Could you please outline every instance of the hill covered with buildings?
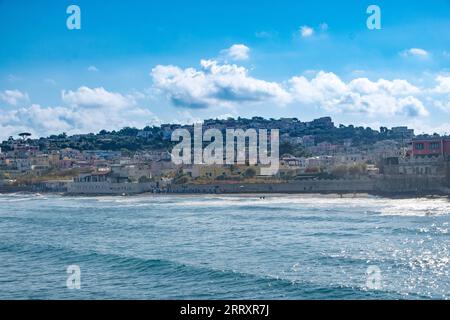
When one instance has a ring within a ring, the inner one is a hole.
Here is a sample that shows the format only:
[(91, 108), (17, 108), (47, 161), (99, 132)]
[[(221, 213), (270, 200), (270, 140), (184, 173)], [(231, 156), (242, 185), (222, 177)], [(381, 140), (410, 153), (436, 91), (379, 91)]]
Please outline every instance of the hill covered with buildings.
[[(324, 117), (308, 122), (303, 122), (295, 118), (267, 119), (259, 117), (254, 117), (250, 119), (240, 118), (235, 119), (231, 118), (224, 120), (215, 119), (205, 120), (203, 124), (204, 129), (215, 128), (222, 130), (229, 128), (236, 129), (280, 129), (281, 143), (311, 147), (327, 143), (333, 145), (352, 145), (356, 147), (362, 147), (384, 140), (400, 140), (409, 141), (414, 135), (414, 131), (405, 127), (399, 127), (390, 129), (382, 127), (378, 130), (367, 127), (361, 127), (350, 125), (335, 125), (330, 117)], [(169, 150), (173, 144), (170, 142), (171, 134), (175, 129), (182, 128), (192, 129), (192, 125), (164, 124), (160, 126), (148, 126), (142, 129), (132, 128), (127, 127), (117, 131), (109, 131), (103, 130), (97, 133), (81, 134), (69, 136), (64, 133), (39, 138), (26, 136), (22, 137), (19, 142), (38, 148), (41, 152), (71, 148), (79, 151), (94, 150), (102, 150), (119, 151), (129, 154), (136, 152), (150, 150)], [(0, 147), (4, 152), (11, 151), (18, 142), (13, 136), (1, 143)]]
[[(261, 191), (269, 191), (275, 186), (290, 183), (287, 187), (281, 187), (280, 192), (296, 190), (321, 192), (334, 185), (338, 190), (346, 184), (348, 190), (363, 190), (388, 189), (412, 192), (421, 188), (434, 189), (449, 185), (449, 173), (450, 139), (436, 135), (415, 137), (414, 130), (404, 127), (374, 129), (349, 125), (335, 125), (330, 117), (319, 118), (309, 122), (303, 122), (295, 118), (268, 119), (254, 117), (250, 119), (241, 118), (213, 119), (203, 121), (203, 129), (217, 129), (223, 132), (227, 129), (278, 129), (280, 133), (280, 169), (274, 177), (263, 177), (260, 173), (261, 165), (206, 165), (202, 164), (176, 165), (171, 161), (171, 150), (175, 143), (171, 141), (172, 131), (183, 128), (193, 132), (193, 125), (167, 124), (140, 129), (127, 127), (117, 131), (102, 131), (95, 133), (72, 135), (62, 134), (36, 138), (25, 132), (0, 143), (0, 192), (9, 186), (26, 190), (51, 191), (66, 191), (69, 186), (76, 186), (76, 193), (138, 193), (151, 190), (185, 192), (200, 190), (211, 192), (224, 189), (210, 189), (211, 184), (228, 185), (250, 183), (254, 186), (262, 183)], [(202, 185), (208, 189), (195, 189)]]

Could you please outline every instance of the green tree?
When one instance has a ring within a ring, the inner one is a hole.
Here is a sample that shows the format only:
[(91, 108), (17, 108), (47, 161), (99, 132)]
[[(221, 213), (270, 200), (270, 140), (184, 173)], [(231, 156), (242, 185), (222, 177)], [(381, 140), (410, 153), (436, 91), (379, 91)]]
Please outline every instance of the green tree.
[(248, 179), (254, 178), (256, 176), (256, 172), (255, 169), (252, 168), (248, 168), (248, 170), (247, 168), (243, 174), (244, 177)]

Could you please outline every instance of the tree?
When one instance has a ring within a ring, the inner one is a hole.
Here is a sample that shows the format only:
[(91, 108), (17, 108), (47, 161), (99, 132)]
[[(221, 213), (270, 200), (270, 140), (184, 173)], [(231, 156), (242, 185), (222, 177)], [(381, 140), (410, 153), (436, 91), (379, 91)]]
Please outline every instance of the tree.
[(189, 182), (190, 180), (191, 179), (187, 176), (186, 175), (182, 176), (178, 178), (173, 182), (176, 184), (185, 184)]
[(21, 140), (25, 140), (26, 137), (30, 137), (31, 135), (31, 133), (25, 132), (19, 134), (19, 136), (23, 139)]
[(360, 175), (365, 173), (366, 169), (366, 165), (364, 164), (355, 164), (350, 166), (349, 165), (348, 170), (349, 174), (354, 176), (356, 175)]
[(256, 176), (256, 172), (255, 169), (251, 168), (248, 168), (243, 174), (245, 178), (254, 178)]
[(341, 178), (345, 177), (348, 173), (348, 169), (346, 165), (340, 165), (335, 167), (334, 167), (332, 171), (332, 175), (336, 177), (337, 178)]
[(141, 176), (138, 180), (139, 183), (146, 183), (151, 182), (151, 179), (145, 176)]

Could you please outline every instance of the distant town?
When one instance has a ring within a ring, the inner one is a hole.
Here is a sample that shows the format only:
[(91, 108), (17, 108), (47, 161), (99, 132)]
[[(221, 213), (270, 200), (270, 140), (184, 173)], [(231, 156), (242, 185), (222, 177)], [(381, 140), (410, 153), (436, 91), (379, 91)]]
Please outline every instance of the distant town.
[(335, 125), (330, 117), (324, 117), (308, 122), (303, 122), (295, 118), (268, 119), (254, 117), (221, 120), (215, 119), (205, 120), (202, 125), (206, 129), (216, 128), (223, 132), (228, 128), (247, 130), (253, 128), (280, 129), (280, 167), (277, 174), (270, 177), (261, 175), (261, 166), (248, 164), (234, 165), (208, 165), (204, 164), (176, 165), (171, 161), (171, 150), (175, 143), (171, 141), (172, 131), (181, 128), (192, 130), (193, 125), (166, 124), (139, 129), (127, 128), (111, 132), (103, 130), (98, 133), (72, 135), (62, 134), (38, 138), (25, 131), (0, 143), (0, 192), (53, 192), (69, 194), (122, 195), (145, 193), (336, 193), (368, 193), (392, 195), (450, 195), (450, 137), (437, 135), (415, 135), (414, 130), (407, 127), (382, 128), (378, 130), (350, 125)]

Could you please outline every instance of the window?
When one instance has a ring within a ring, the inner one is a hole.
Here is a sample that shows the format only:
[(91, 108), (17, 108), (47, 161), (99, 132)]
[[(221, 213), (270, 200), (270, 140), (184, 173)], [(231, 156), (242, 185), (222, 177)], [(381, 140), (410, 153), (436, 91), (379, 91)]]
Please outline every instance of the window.
[(439, 142), (432, 142), (430, 145), (430, 149), (433, 150), (439, 150), (441, 147), (441, 143)]
[(422, 143), (416, 143), (415, 145), (415, 149), (418, 150), (424, 150), (424, 144)]

